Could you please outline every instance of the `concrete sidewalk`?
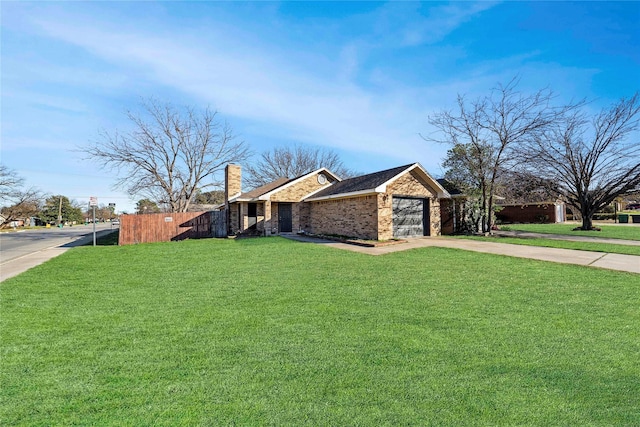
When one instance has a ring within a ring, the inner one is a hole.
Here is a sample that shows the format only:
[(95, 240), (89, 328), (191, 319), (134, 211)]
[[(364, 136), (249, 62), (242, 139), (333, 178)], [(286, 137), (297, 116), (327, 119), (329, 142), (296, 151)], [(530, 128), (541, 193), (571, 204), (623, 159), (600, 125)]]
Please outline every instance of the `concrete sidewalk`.
[(297, 241), (321, 244), (345, 250), (372, 255), (381, 255), (399, 251), (425, 247), (443, 247), (508, 256), (569, 264), (588, 266), (640, 274), (640, 256), (616, 254), (565, 249), (551, 248), (461, 239), (442, 237), (409, 238), (406, 242), (384, 246), (374, 247), (366, 247), (296, 235), (284, 236)]
[[(24, 272), (53, 258), (60, 255), (73, 247), (82, 246), (93, 242), (93, 233), (83, 236), (76, 240), (68, 243), (60, 244), (10, 260), (0, 264), (0, 282)], [(102, 230), (95, 233), (97, 238), (113, 232), (115, 230)]]
[(630, 246), (640, 246), (640, 241), (597, 237), (598, 236), (587, 236), (577, 235), (573, 236), (569, 235), (562, 235), (539, 233), (520, 231), (505, 231), (500, 230), (491, 232), (496, 236), (503, 237), (526, 238), (541, 238), (553, 240), (559, 240), (581, 242), (590, 242), (599, 243), (616, 244)]

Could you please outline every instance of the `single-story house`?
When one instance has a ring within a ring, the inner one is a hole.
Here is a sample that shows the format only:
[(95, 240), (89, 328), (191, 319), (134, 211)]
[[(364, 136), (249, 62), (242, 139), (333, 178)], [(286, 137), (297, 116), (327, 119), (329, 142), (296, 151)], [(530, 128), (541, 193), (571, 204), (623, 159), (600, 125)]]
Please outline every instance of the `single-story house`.
[(441, 234), (440, 201), (451, 197), (441, 184), (431, 177), (419, 162), (343, 180), (327, 169), (322, 168), (292, 179), (282, 178), (248, 192), (242, 192), (240, 165), (228, 165), (225, 170), (225, 208), (227, 215), (229, 235), (252, 233), (263, 235), (304, 232), (314, 234), (337, 235), (376, 240), (387, 240), (392, 238), (437, 235)]
[(495, 214), (497, 219), (504, 223), (561, 223), (566, 221), (566, 207), (564, 202), (559, 200), (555, 201), (509, 204), (499, 203), (495, 205), (501, 209)]

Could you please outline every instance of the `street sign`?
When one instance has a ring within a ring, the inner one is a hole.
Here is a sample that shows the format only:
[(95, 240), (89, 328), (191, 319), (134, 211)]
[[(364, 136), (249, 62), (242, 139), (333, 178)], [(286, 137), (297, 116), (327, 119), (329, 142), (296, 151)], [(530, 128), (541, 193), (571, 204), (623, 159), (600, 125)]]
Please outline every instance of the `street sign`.
[(116, 203), (110, 203), (107, 205), (111, 208), (115, 208), (116, 207)]
[(94, 207), (98, 205), (98, 201), (97, 197), (93, 196), (91, 196), (89, 206)]

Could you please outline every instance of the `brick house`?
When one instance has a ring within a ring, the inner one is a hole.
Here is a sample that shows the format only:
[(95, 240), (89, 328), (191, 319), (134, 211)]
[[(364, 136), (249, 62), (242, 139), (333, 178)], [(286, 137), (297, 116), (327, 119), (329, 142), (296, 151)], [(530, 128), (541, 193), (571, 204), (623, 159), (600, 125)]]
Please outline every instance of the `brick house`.
[(343, 180), (325, 168), (320, 169), (292, 179), (282, 178), (248, 192), (241, 192), (241, 167), (237, 165), (228, 165), (225, 170), (225, 208), (227, 216), (229, 234), (252, 233), (263, 235), (303, 232), (318, 234), (329, 234), (377, 240), (386, 240), (397, 237), (441, 235), (440, 199), (450, 199), (450, 194), (417, 163), (407, 165)]
[(502, 203), (495, 205), (501, 209), (496, 214), (497, 219), (504, 223), (563, 223), (566, 219), (566, 207), (564, 202), (560, 201), (550, 201), (548, 202), (520, 203), (521, 204), (504, 204)]

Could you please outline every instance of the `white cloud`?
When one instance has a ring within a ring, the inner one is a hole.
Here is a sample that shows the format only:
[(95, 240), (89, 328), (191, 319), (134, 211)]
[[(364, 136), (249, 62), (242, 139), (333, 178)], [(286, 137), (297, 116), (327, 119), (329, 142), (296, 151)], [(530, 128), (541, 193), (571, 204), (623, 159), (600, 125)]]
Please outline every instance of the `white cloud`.
[[(499, 81), (513, 77), (511, 70), (531, 57), (514, 57), (496, 62), (487, 61), (443, 81), (429, 81), (427, 75), (422, 86), (406, 84), (395, 76), (370, 68), (368, 72), (375, 88), (358, 83), (357, 77), (372, 50), (436, 43), (479, 13), (492, 7), (494, 3), (463, 3), (429, 7), (425, 15), (406, 12), (416, 8), (415, 4), (385, 4), (370, 14), (352, 19), (368, 20), (370, 25), (361, 25), (378, 36), (363, 35), (346, 41), (330, 55), (325, 52), (302, 52), (264, 40), (242, 28), (233, 28), (226, 24), (219, 26), (209, 20), (204, 24), (197, 22), (180, 33), (175, 28), (150, 25), (138, 28), (133, 21), (116, 22), (91, 16), (61, 14), (33, 15), (30, 22), (48, 37), (85, 50), (116, 71), (113, 75), (128, 80), (129, 86), (142, 91), (139, 95), (158, 95), (143, 91), (158, 84), (190, 96), (220, 110), (227, 119), (239, 118), (272, 137), (340, 148), (346, 150), (411, 161), (412, 156), (422, 156), (435, 164), (433, 157), (442, 154), (442, 147), (427, 147), (417, 134), (427, 131), (427, 115), (452, 103), (457, 93), (484, 92)], [(103, 73), (90, 65), (79, 64), (73, 69), (84, 85), (103, 83)], [(343, 24), (348, 25), (353, 21), (350, 17)]]
[[(350, 150), (397, 156), (401, 152), (410, 150), (415, 141), (419, 123), (424, 120), (424, 111), (417, 110), (415, 106), (395, 101), (393, 95), (368, 92), (335, 76), (314, 75), (313, 64), (307, 65), (307, 74), (300, 74), (299, 68), (286, 63), (275, 63), (267, 52), (257, 51), (248, 46), (240, 53), (228, 50), (212, 41), (196, 43), (188, 37), (173, 36), (169, 38), (138, 32), (116, 32), (105, 24), (95, 23), (89, 26), (68, 25), (62, 20), (47, 20), (39, 23), (48, 35), (83, 48), (102, 59), (147, 75), (158, 83), (181, 90), (216, 106), (224, 113), (262, 123), (266, 126), (279, 128), (279, 133), (288, 133), (308, 143), (332, 146)], [(398, 125), (412, 123), (414, 129), (408, 130)]]
[(370, 13), (360, 18), (374, 23), (372, 27), (380, 44), (386, 44), (396, 47), (402, 47), (436, 43), (443, 40), (446, 36), (478, 14), (495, 6), (498, 2), (483, 1), (479, 2), (455, 2), (447, 5), (435, 6), (431, 3), (403, 2), (388, 2)]

